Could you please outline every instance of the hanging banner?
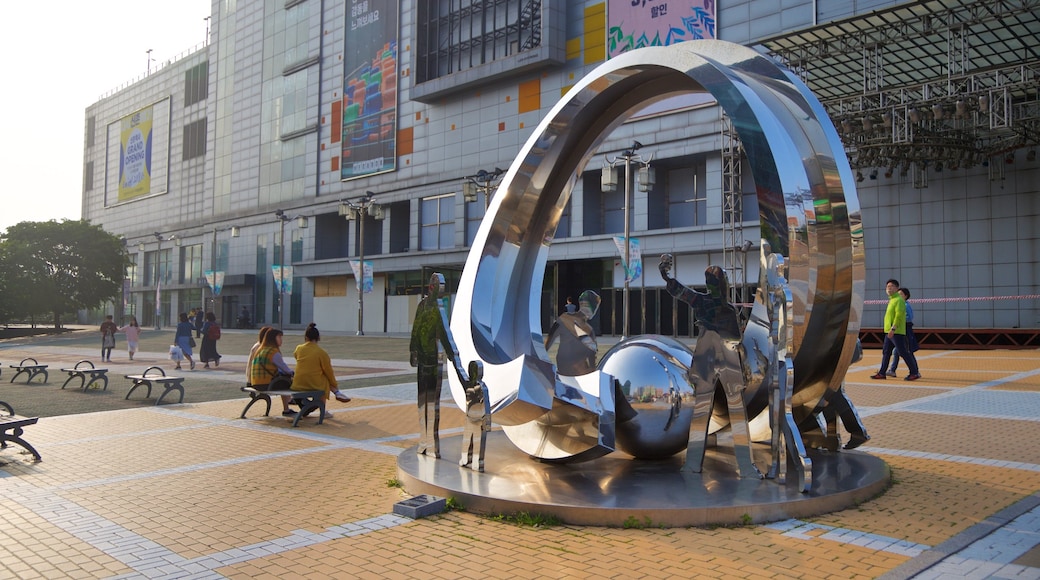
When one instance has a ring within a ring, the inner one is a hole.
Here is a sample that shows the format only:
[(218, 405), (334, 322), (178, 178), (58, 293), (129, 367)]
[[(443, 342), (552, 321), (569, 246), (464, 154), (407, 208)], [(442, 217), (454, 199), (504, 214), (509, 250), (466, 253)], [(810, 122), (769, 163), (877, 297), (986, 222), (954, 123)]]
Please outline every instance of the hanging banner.
[[(373, 289), (373, 262), (366, 260), (364, 263), (363, 288), (363, 293), (371, 293)], [(360, 268), (360, 263), (355, 260), (351, 260), (349, 263), (355, 278), (356, 286), (360, 292), (362, 287), (361, 282), (362, 279)]]
[(343, 58), (344, 70), (341, 127), (341, 179), (346, 180), (394, 170), (396, 166), (398, 47), (398, 25), (399, 17), (397, 0), (355, 0), (349, 3), (345, 15), (345, 26)]
[(276, 289), (281, 293), (292, 294), (293, 266), (289, 265), (283, 266), (275, 265), (271, 267)]
[(119, 184), (118, 200), (122, 201), (150, 193), (152, 150), (152, 108), (148, 107), (121, 119)]
[(717, 0), (608, 0), (608, 43), (609, 57), (614, 57), (626, 51), (647, 46), (665, 46), (689, 40), (704, 39), (714, 39), (716, 34), (715, 5)]
[(630, 238), (629, 251), (629, 259), (631, 266), (625, 262), (625, 249), (623, 236), (614, 236), (614, 241), (621, 257), (621, 262), (626, 274), (626, 281), (631, 282), (642, 277), (643, 273), (640, 242), (637, 238)]
[(222, 288), (225, 274), (224, 271), (205, 270), (204, 273), (205, 278), (215, 297), (220, 295)]

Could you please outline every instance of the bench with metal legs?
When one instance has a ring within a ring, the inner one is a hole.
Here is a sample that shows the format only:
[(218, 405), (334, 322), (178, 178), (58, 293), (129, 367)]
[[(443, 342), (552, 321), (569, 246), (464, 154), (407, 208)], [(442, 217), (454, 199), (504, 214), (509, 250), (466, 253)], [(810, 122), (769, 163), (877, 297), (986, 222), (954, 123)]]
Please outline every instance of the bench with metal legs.
[(140, 386), (145, 386), (147, 390), (146, 397), (150, 397), (153, 383), (160, 385), (164, 388), (163, 392), (157, 399), (155, 404), (159, 405), (166, 395), (173, 391), (177, 391), (180, 396), (178, 403), (182, 403), (184, 396), (183, 377), (167, 376), (162, 368), (157, 366), (153, 366), (146, 369), (142, 374), (136, 375), (125, 375), (125, 378), (129, 379), (134, 383), (124, 399), (128, 401), (132, 393)]
[(37, 375), (42, 375), (43, 379), (40, 383), (46, 383), (48, 379), (48, 373), (47, 369), (48, 365), (42, 365), (34, 358), (29, 357), (24, 359), (17, 365), (8, 365), (17, 372), (11, 379), (12, 384), (23, 372), (28, 375), (26, 382), (28, 385)]
[(62, 368), (62, 372), (66, 372), (70, 375), (61, 388), (64, 389), (72, 380), (77, 378), (81, 380), (81, 384), (80, 388), (85, 391), (89, 388), (96, 382), (103, 381), (102, 390), (107, 390), (108, 382), (107, 373), (109, 369), (105, 368), (96, 368), (92, 362), (88, 360), (81, 360), (72, 368)]

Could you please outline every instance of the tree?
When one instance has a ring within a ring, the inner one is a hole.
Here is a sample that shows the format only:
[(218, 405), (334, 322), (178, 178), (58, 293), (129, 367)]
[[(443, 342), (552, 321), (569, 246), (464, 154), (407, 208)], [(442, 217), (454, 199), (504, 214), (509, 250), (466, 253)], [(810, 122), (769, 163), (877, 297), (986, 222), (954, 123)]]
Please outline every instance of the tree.
[(118, 297), (129, 259), (121, 239), (83, 220), (64, 220), (60, 223), (52, 220), (47, 222), (23, 222), (8, 228), (5, 238), (0, 246), (0, 260), (3, 264), (4, 279), (0, 283), (6, 295), (0, 310), (6, 310), (17, 316), (33, 316), (49, 313), (53, 315), (55, 327), (61, 327), (61, 314), (83, 309), (93, 308)]

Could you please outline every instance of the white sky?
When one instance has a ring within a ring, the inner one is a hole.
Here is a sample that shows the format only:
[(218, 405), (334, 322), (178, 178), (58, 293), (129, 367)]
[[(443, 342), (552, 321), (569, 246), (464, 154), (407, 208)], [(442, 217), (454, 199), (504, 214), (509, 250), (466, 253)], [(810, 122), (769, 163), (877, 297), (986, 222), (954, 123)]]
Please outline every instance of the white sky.
[(154, 65), (173, 59), (204, 41), (212, 0), (63, 0), (59, 2), (5, 2), (0, 23), (0, 74), (3, 80), (0, 92), (0, 109), (6, 118), (0, 139), (0, 232), (21, 221), (80, 219), (86, 108), (103, 94), (147, 73), (149, 48)]

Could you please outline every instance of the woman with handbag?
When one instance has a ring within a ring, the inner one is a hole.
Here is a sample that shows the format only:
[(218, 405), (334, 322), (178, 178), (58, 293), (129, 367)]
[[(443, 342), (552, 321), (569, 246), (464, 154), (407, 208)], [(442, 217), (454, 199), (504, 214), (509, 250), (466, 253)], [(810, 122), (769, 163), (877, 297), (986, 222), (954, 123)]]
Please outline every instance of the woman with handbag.
[(216, 322), (216, 318), (214, 312), (209, 312), (205, 314), (206, 321), (202, 327), (202, 342), (200, 350), (200, 359), (204, 364), (204, 368), (210, 368), (209, 362), (213, 362), (215, 367), (219, 367), (221, 355), (217, 351), (217, 342), (221, 336), (221, 332), (220, 325)]
[[(292, 370), (285, 362), (280, 352), (284, 333), (278, 329), (271, 328), (264, 334), (260, 346), (252, 356), (250, 364), (250, 375), (249, 384), (256, 390), (277, 390), (288, 389), (291, 384)], [(297, 414), (289, 408), (290, 397), (282, 395), (283, 415), (287, 416)], [(285, 382), (284, 386), (274, 387), (274, 383)]]
[[(183, 356), (189, 361), (191, 370), (195, 370), (195, 362), (192, 356), (193, 353), (192, 348), (196, 345), (192, 334), (194, 331), (194, 326), (189, 321), (187, 313), (182, 312), (179, 316), (179, 322), (177, 326), (175, 337), (175, 344), (180, 347)], [(180, 361), (178, 360), (175, 369), (181, 369)]]
[[(293, 378), (291, 389), (295, 391), (324, 391), (324, 400), (328, 400), (330, 392), (335, 396), (336, 400), (345, 403), (352, 399), (339, 390), (337, 381), (332, 368), (330, 356), (318, 343), (320, 339), (320, 335), (315, 323), (311, 322), (304, 334), (305, 342), (297, 346), (294, 351), (294, 355), (296, 362), (296, 372)], [(326, 410), (326, 417), (331, 414)]]

